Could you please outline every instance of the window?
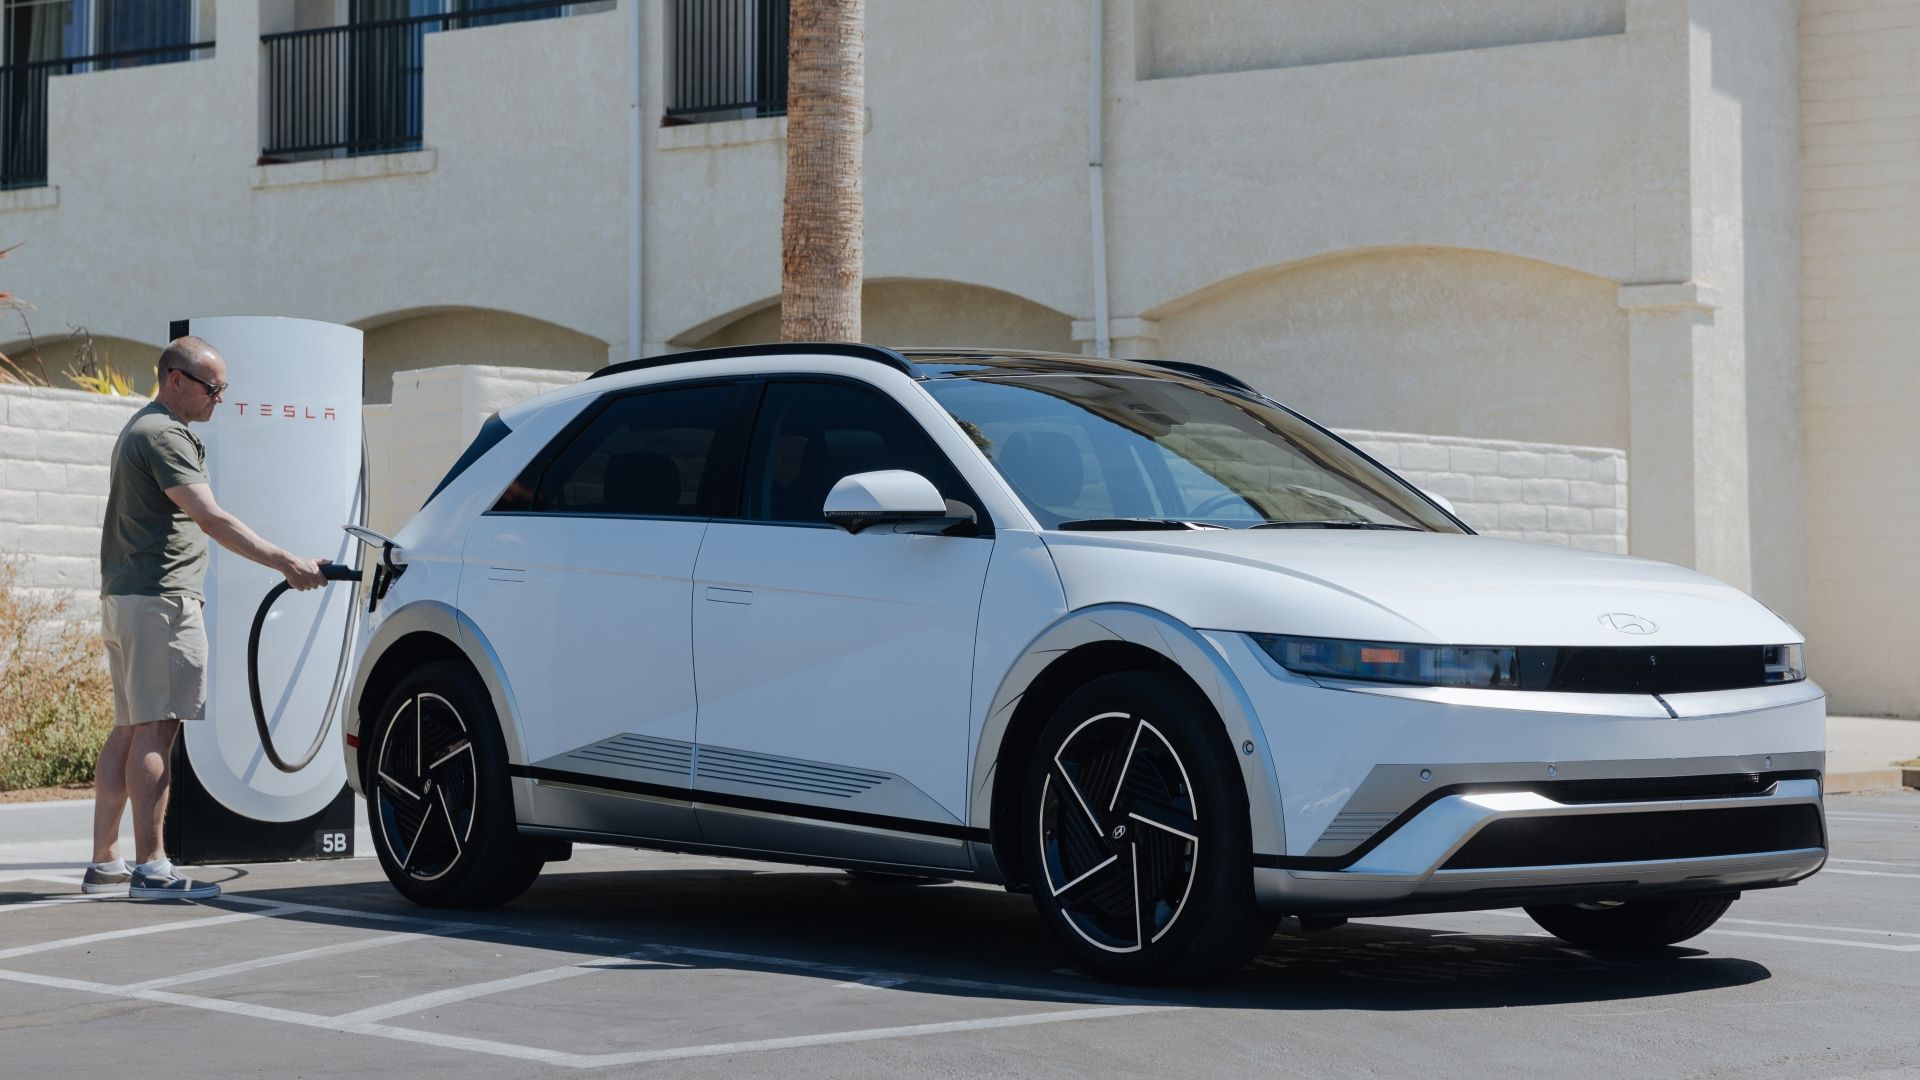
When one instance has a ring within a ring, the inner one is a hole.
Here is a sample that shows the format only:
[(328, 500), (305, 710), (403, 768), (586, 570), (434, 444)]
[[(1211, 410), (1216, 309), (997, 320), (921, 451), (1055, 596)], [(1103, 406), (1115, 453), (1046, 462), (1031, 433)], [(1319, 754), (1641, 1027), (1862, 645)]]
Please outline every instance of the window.
[(666, 114), (669, 122), (687, 123), (786, 115), (787, 103), (789, 0), (673, 0), (669, 7), (669, 100)]
[[(296, 6), (294, 29), (261, 36), (266, 50), (264, 76), (268, 88), (262, 156), (271, 163), (313, 158), (406, 152), (421, 148), (424, 135), (424, 38), (437, 32), (611, 11), (611, 0), (575, 3), (561, 0), (348, 0), (342, 5)], [(502, 63), (516, 68), (534, 61), (502, 41)], [(334, 24), (342, 13), (347, 22)]]
[(47, 91), (50, 78), (115, 68), (178, 62), (209, 55), (212, 42), (201, 40), (202, 32), (211, 37), (213, 0), (5, 0), (0, 7), (0, 188), (44, 186), (47, 174)]
[(945, 498), (972, 506), (978, 522), (986, 520), (977, 500), (952, 465), (912, 417), (879, 393), (844, 383), (781, 381), (767, 385), (748, 458), (745, 516), (754, 520), (825, 524), (824, 501), (832, 486), (847, 475), (900, 468), (917, 473), (931, 481)]
[(1339, 524), (1457, 532), (1459, 527), (1396, 477), (1387, 474), (1323, 431), (1286, 411), (1237, 396), (1157, 378), (1050, 375), (1002, 379), (945, 379), (928, 384), (932, 396), (957, 419), (1046, 528), (1059, 528), (1065, 522), (1122, 519), (1173, 519), (1230, 527)]
[(709, 516), (721, 488), (720, 477), (726, 471), (714, 450), (736, 399), (732, 384), (709, 384), (631, 394), (612, 399), (581, 427), (571, 428), (557, 452), (540, 456), (495, 508), (566, 514), (608, 514), (630, 516)]

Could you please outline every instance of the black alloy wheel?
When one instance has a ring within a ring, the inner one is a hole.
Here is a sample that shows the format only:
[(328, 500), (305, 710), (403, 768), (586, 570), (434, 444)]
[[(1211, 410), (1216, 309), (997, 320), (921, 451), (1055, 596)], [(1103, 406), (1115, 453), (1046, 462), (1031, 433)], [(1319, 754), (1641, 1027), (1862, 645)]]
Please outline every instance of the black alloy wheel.
[(518, 836), (504, 748), (486, 690), (469, 669), (458, 663), (436, 661), (408, 675), (383, 704), (372, 738), (364, 779), (376, 852), (391, 883), (410, 900), (428, 906), (487, 906), (512, 900), (530, 886), (544, 864), (534, 846)]
[(1026, 807), (1028, 871), (1036, 906), (1078, 964), (1101, 976), (1132, 981), (1167, 982), (1197, 978), (1240, 965), (1273, 930), (1275, 918), (1259, 911), (1253, 896), (1247, 804), (1243, 785), (1220, 723), (1197, 693), (1157, 674), (1129, 672), (1102, 677), (1069, 697), (1043, 731), (1029, 777)]

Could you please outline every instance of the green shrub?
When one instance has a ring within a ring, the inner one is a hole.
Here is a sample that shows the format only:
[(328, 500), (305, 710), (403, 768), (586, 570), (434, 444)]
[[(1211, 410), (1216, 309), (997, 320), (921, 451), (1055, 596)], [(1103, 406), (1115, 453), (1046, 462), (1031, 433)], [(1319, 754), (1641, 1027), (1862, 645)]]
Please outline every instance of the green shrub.
[(28, 596), (17, 587), (18, 563), (0, 560), (0, 790), (90, 783), (99, 749), (112, 727), (112, 689), (98, 632), (92, 625), (74, 621), (70, 600), (58, 593), (47, 597)]

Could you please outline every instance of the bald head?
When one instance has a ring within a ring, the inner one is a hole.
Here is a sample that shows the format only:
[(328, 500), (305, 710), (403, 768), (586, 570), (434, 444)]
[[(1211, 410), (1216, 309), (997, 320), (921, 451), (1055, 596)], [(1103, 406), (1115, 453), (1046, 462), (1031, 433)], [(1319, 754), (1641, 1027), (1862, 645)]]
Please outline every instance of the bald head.
[(219, 399), (214, 388), (224, 389), (227, 378), (226, 364), (219, 352), (201, 338), (183, 336), (168, 343), (157, 360), (157, 399), (182, 420), (194, 422), (209, 420)]
[(168, 371), (183, 370), (193, 374), (201, 374), (204, 368), (221, 359), (219, 353), (207, 342), (195, 336), (183, 336), (170, 342), (162, 351), (157, 362), (157, 373), (163, 379)]

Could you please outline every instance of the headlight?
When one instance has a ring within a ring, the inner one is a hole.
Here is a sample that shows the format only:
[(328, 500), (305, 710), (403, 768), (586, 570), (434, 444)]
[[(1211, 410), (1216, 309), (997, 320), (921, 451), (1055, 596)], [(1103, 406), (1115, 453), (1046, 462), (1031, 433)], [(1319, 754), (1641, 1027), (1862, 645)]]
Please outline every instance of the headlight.
[(1691, 693), (1778, 685), (1805, 680), (1803, 646), (1797, 644), (1764, 646), (1654, 646), (1650, 647), (1456, 646), (1357, 641), (1277, 635), (1255, 634), (1250, 636), (1281, 666), (1303, 676), (1409, 685), (1595, 693)]
[(1520, 688), (1519, 650), (1514, 647), (1458, 646), (1429, 646), (1254, 634), (1254, 638), (1280, 665), (1297, 674), (1404, 684), (1488, 688)]
[(1769, 684), (1797, 682), (1805, 679), (1804, 646), (1799, 644), (1765, 646), (1764, 653), (1765, 681)]

